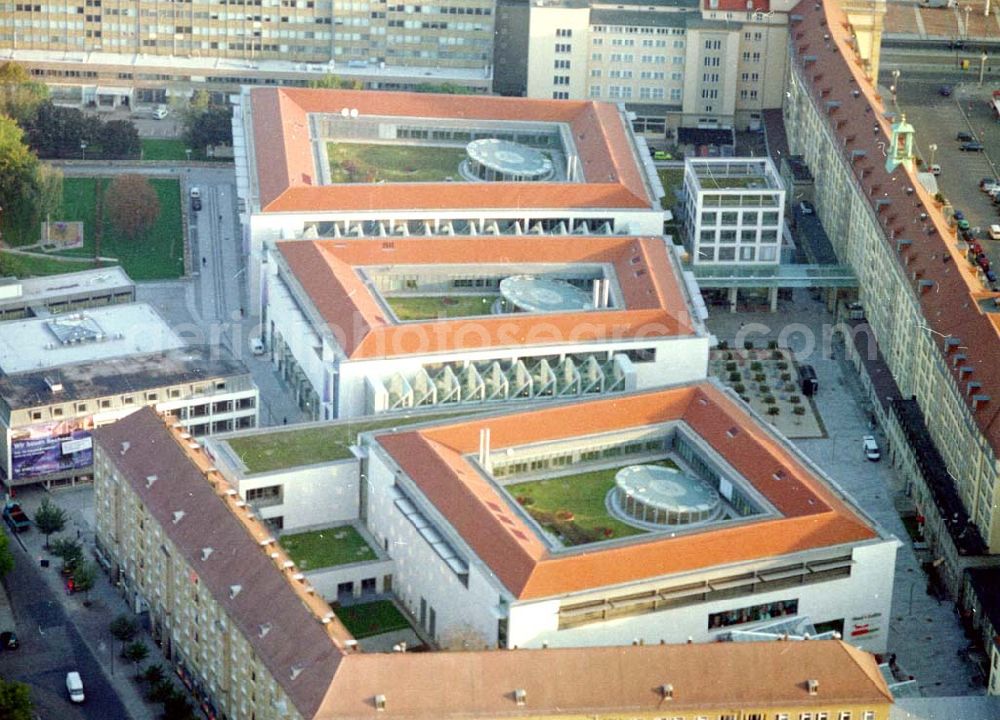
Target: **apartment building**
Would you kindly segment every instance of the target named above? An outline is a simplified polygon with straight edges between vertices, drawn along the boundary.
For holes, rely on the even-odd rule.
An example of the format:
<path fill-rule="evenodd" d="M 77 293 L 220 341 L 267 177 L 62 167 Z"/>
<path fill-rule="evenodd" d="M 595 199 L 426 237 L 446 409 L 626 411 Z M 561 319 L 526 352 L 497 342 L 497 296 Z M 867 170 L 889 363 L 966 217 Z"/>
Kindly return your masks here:
<path fill-rule="evenodd" d="M 644 2 L 604 3 L 597 0 L 532 0 L 530 7 L 526 94 L 533 98 L 590 99 L 624 103 L 633 115 L 635 131 L 662 138 L 666 130 L 681 127 L 734 127 L 738 129 L 760 129 L 763 109 L 781 107 L 785 58 L 772 50 L 786 46 L 788 35 L 788 12 L 794 3 L 784 0 L 682 0 L 654 6 Z"/>
<path fill-rule="evenodd" d="M 905 475 L 916 513 L 946 584 L 957 594 L 968 555 L 1000 552 L 1000 466 L 997 461 L 1000 384 L 995 359 L 1000 348 L 1000 324 L 995 297 L 981 273 L 968 259 L 968 247 L 944 219 L 940 207 L 918 181 L 912 150 L 912 127 L 886 118 L 890 109 L 876 91 L 877 57 L 857 56 L 855 48 L 867 45 L 852 38 L 844 11 L 835 3 L 801 3 L 792 26 L 784 117 L 792 153 L 801 155 L 815 179 L 814 202 L 839 259 L 852 267 L 859 281 L 858 295 L 881 356 L 892 372 L 892 387 L 862 371 L 875 413 L 889 437 L 890 457 Z M 860 370 L 866 367 L 851 337 L 846 341 Z M 866 358 L 874 358 L 874 348 L 864 351 Z"/>
<path fill-rule="evenodd" d="M 147 408 L 95 433 L 95 507 L 98 545 L 129 600 L 138 611 L 148 611 L 156 642 L 210 715 L 234 719 L 402 717 L 420 719 L 582 716 L 611 720 L 625 710 L 637 718 L 663 717 L 665 705 L 671 718 L 744 718 L 779 720 L 808 716 L 855 720 L 887 720 L 893 700 L 872 656 L 841 641 L 708 643 L 448 652 L 365 652 L 365 641 L 354 638 L 279 547 L 270 531 L 218 472 L 211 458 L 168 419 Z M 559 572 L 564 583 L 580 577 Z"/>
<path fill-rule="evenodd" d="M 529 237 L 399 238 L 384 242 L 366 239 L 280 242 L 268 253 L 266 285 L 265 338 L 277 368 L 295 390 L 301 406 L 316 420 L 405 411 L 608 394 L 705 377 L 710 338 L 700 318 L 693 315 L 690 293 L 660 238 L 566 237 L 548 239 L 543 246 Z"/>
<path fill-rule="evenodd" d="M 92 473 L 92 430 L 115 421 L 146 405 L 175 412 L 189 433 L 199 436 L 257 426 L 258 392 L 246 367 L 222 346 L 187 346 L 149 305 L 124 304 L 0 323 L 0 426 L 5 437 L 0 455 L 0 471 L 5 488 L 42 482 L 48 487 L 90 481 Z"/>
<path fill-rule="evenodd" d="M 241 219 L 251 259 L 247 273 L 253 314 L 262 310 L 261 275 L 265 241 L 347 237 L 398 238 L 529 234 L 541 237 L 598 234 L 658 235 L 669 216 L 659 204 L 664 192 L 642 140 L 634 136 L 625 113 L 610 103 L 361 91 L 256 88 L 244 90 L 234 117 L 237 189 L 242 205 Z M 485 161 L 490 172 L 471 173 Z"/>
<path fill-rule="evenodd" d="M 405 87 L 427 82 L 469 82 L 474 89 L 489 90 L 494 29 L 494 0 L 431 0 L 420 5 L 330 0 L 290 0 L 220 4 L 198 1 L 176 5 L 118 0 L 85 0 L 36 4 L 3 0 L 0 13 L 6 20 L 0 27 L 0 49 L 8 50 L 7 57 L 26 64 L 39 79 L 64 88 L 63 98 L 79 92 L 79 99 L 107 107 L 138 102 L 166 102 L 168 95 L 189 95 L 194 88 L 224 91 L 235 89 L 234 82 L 275 82 L 305 85 L 319 73 L 346 74 L 373 86 Z"/>
<path fill-rule="evenodd" d="M 724 265 L 738 263 L 742 265 L 777 265 L 780 261 L 785 194 L 783 182 L 770 158 L 700 159 L 686 159 L 684 168 L 683 211 L 685 226 L 685 244 L 692 265 Z"/>

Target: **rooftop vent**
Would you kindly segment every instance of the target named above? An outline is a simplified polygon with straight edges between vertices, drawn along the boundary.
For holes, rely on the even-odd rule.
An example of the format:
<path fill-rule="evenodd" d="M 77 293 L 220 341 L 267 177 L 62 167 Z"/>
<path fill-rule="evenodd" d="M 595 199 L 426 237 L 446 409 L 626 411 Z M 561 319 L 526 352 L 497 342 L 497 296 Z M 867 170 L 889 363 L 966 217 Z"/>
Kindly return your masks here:
<path fill-rule="evenodd" d="M 242 586 L 238 584 L 230 585 L 229 591 L 229 595 L 230 599 L 235 599 L 242 589 Z"/>
<path fill-rule="evenodd" d="M 733 438 L 739 433 L 739 429 L 734 425 L 733 427 L 729 428 L 726 432 L 727 437 Z"/>
<path fill-rule="evenodd" d="M 819 688 L 819 681 L 815 679 L 810 679 L 807 681 L 808 691 L 810 695 L 817 695 Z"/>
<path fill-rule="evenodd" d="M 233 488 L 229 488 L 225 490 L 224 494 L 227 496 L 231 497 L 238 494 L 238 491 Z"/>
<path fill-rule="evenodd" d="M 50 391 L 54 394 L 61 393 L 63 390 L 63 385 L 61 381 L 58 377 L 46 376 L 44 379 L 45 382 Z"/>
<path fill-rule="evenodd" d="M 185 515 L 185 511 L 180 510 L 173 513 L 173 524 L 178 524 Z"/>
<path fill-rule="evenodd" d="M 321 621 L 324 624 L 329 624 L 336 616 L 332 611 L 326 613 L 322 616 Z"/>
<path fill-rule="evenodd" d="M 258 636 L 263 639 L 269 633 L 272 628 L 272 624 L 270 623 L 259 624 L 258 631 Z"/>
<path fill-rule="evenodd" d="M 375 709 L 380 712 L 385 711 L 386 707 L 386 696 L 383 694 L 379 694 L 374 696 L 374 701 Z"/>
<path fill-rule="evenodd" d="M 522 688 L 519 688 L 514 690 L 514 697 L 515 703 L 519 706 L 524 706 L 526 703 L 526 699 L 527 695 L 526 690 Z"/>
<path fill-rule="evenodd" d="M 304 671 L 305 667 L 303 664 L 296 664 L 291 667 L 290 672 L 290 679 L 294 681 L 300 674 Z"/>
<path fill-rule="evenodd" d="M 275 542 L 275 538 L 268 536 L 270 537 L 265 538 L 258 543 L 262 546 L 265 547 Z"/>
<path fill-rule="evenodd" d="M 667 683 L 660 686 L 660 694 L 663 699 L 673 699 L 674 695 L 674 689 L 672 684 Z"/>
<path fill-rule="evenodd" d="M 146 476 L 146 489 L 151 488 L 156 481 L 157 481 L 158 477 L 156 474 Z"/>
<path fill-rule="evenodd" d="M 131 444 L 127 441 L 123 441 L 121 444 L 121 449 L 120 453 L 123 457 L 129 449 Z"/>
<path fill-rule="evenodd" d="M 292 560 L 287 560 L 283 562 L 282 567 L 286 569 L 290 569 L 294 568 L 295 564 Z"/>
<path fill-rule="evenodd" d="M 201 561 L 207 561 L 208 559 L 215 550 L 211 547 L 203 547 L 201 553 Z"/>

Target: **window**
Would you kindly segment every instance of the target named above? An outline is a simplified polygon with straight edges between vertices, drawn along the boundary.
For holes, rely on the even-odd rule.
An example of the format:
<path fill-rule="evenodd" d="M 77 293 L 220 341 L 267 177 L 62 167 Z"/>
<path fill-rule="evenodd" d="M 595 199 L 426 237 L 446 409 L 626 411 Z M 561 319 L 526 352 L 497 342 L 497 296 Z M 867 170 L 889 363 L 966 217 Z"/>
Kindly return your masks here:
<path fill-rule="evenodd" d="M 570 69 L 570 60 L 566 59 L 556 59 L 554 62 L 554 69 Z"/>
<path fill-rule="evenodd" d="M 754 261 L 755 257 L 755 248 L 751 246 L 740 247 L 740 261 Z"/>
<path fill-rule="evenodd" d="M 773 246 L 760 247 L 759 257 L 760 261 L 773 262 L 777 256 L 776 252 L 777 248 Z M 845 720 L 850 720 L 849 717 Z"/>
<path fill-rule="evenodd" d="M 592 85 L 589 89 L 589 97 L 592 98 L 597 99 L 601 97 L 601 86 L 597 85 Z"/>
<path fill-rule="evenodd" d="M 718 213 L 714 211 L 703 211 L 701 215 L 701 220 L 703 225 L 714 225 L 717 223 L 717 219 Z"/>
<path fill-rule="evenodd" d="M 555 91 L 551 94 L 553 99 L 561 100 L 565 100 L 569 99 L 569 93 L 565 91 Z"/>
<path fill-rule="evenodd" d="M 569 44 L 557 43 L 555 46 L 555 53 L 567 53 L 571 52 L 571 45 Z"/>
<path fill-rule="evenodd" d="M 570 76 L 553 76 L 553 85 L 570 85 Z"/>
<path fill-rule="evenodd" d="M 54 407 L 52 410 L 52 415 L 56 417 L 59 417 L 63 415 L 63 408 L 61 407 Z"/>
<path fill-rule="evenodd" d="M 852 720 L 852 715 L 851 711 L 841 711 L 838 716 L 838 720 Z"/>
<path fill-rule="evenodd" d="M 594 52 L 596 53 L 592 53 L 591 58 L 592 61 L 598 62 L 602 61 L 602 53 L 598 52 Z"/>
<path fill-rule="evenodd" d="M 558 37 L 567 38 L 572 37 L 572 30 L 570 29 L 561 28 L 556 30 L 556 36 Z"/>
<path fill-rule="evenodd" d="M 249 502 L 281 502 L 282 498 L 282 485 L 274 485 L 258 488 L 254 488 L 246 490 L 246 500 Z"/>
<path fill-rule="evenodd" d="M 811 713 L 805 712 L 807 713 L 800 713 L 799 718 L 799 720 L 813 720 L 813 718 L 812 713 Z"/>
<path fill-rule="evenodd" d="M 773 602 L 710 614 L 708 618 L 708 629 L 713 629 L 777 618 L 791 616 L 797 614 L 798 608 L 798 599 Z M 735 248 L 722 248 L 729 250 L 735 250 Z"/>
<path fill-rule="evenodd" d="M 863 711 L 862 720 L 875 720 L 875 712 L 870 710 Z"/>
<path fill-rule="evenodd" d="M 672 88 L 670 91 L 670 101 L 680 101 L 682 96 L 681 89 L 677 88 Z"/>
<path fill-rule="evenodd" d="M 80 413 L 85 412 L 87 411 L 88 407 L 87 403 L 78 403 L 76 406 L 76 412 Z"/>
<path fill-rule="evenodd" d="M 100 407 L 105 409 L 111 407 L 111 401 L 108 399 L 102 399 L 100 402 Z"/>

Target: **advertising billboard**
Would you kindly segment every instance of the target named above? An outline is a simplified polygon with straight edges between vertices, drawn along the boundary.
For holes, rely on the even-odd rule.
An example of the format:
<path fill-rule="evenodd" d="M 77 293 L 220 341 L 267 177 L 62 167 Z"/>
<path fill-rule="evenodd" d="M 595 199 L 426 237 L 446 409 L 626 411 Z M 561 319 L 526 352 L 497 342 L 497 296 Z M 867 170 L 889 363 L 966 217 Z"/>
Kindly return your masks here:
<path fill-rule="evenodd" d="M 91 432 L 94 426 L 92 416 L 64 421 L 41 423 L 16 429 L 12 432 L 11 441 L 12 479 L 32 478 L 68 470 L 86 468 L 93 464 L 93 454 Z"/>

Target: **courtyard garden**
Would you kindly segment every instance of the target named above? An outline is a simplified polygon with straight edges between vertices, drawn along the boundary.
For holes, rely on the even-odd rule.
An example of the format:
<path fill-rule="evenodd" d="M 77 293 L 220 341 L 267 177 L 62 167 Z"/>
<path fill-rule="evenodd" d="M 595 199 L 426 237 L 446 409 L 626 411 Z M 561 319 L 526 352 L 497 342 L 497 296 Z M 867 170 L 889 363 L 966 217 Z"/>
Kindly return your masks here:
<path fill-rule="evenodd" d="M 615 475 L 623 466 L 616 467 L 509 485 L 504 487 L 526 511 L 544 528 L 558 537 L 566 545 L 578 545 L 641 534 L 647 531 L 626 524 L 611 516 L 606 508 L 606 497 L 615 484 Z M 676 464 L 667 458 L 654 463 L 676 468 Z"/>
<path fill-rule="evenodd" d="M 5 252 L 3 260 L 10 268 L 19 270 L 22 276 L 89 269 L 95 266 L 99 257 L 115 259 L 134 280 L 177 278 L 184 273 L 184 247 L 179 181 L 171 179 L 149 179 L 159 201 L 160 211 L 151 229 L 136 240 L 132 240 L 114 226 L 101 207 L 100 195 L 106 200 L 111 179 L 70 177 L 63 180 L 62 202 L 58 213 L 53 215 L 51 228 L 78 228 L 82 222 L 83 243 L 78 247 L 57 247 L 58 243 L 42 246 L 43 233 L 41 225 L 6 227 L 3 239 L 7 248 L 33 253 Z M 56 240 L 50 233 L 49 240 Z"/>
<path fill-rule="evenodd" d="M 459 164 L 467 157 L 463 147 L 441 147 L 417 145 L 357 143 L 339 143 L 329 142 L 327 148 L 331 183 L 426 182 L 442 182 L 452 178 L 459 178 Z"/>
<path fill-rule="evenodd" d="M 307 571 L 377 559 L 377 554 L 355 528 L 349 524 L 325 529 L 299 533 L 281 535 L 279 542 L 300 570 Z"/>
<path fill-rule="evenodd" d="M 355 638 L 360 639 L 399 630 L 405 630 L 410 628 L 409 622 L 391 600 L 380 600 L 372 602 L 335 608 L 335 613 L 342 623 Z"/>
<path fill-rule="evenodd" d="M 415 296 L 394 296 L 384 298 L 400 321 L 477 316 L 490 314 L 492 304 L 499 295 Z"/>
<path fill-rule="evenodd" d="M 772 341 L 767 349 L 754 348 L 732 349 L 726 347 L 724 342 L 710 353 L 709 372 L 732 389 L 759 414 L 789 438 L 817 438 L 826 436 L 821 420 L 810 398 L 802 395 L 795 362 L 789 350 L 780 348 Z"/>

